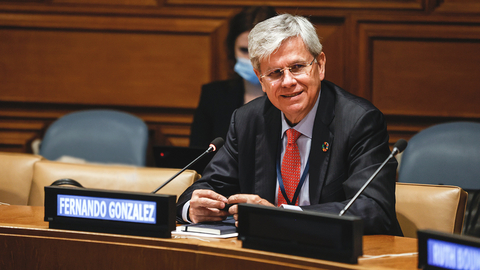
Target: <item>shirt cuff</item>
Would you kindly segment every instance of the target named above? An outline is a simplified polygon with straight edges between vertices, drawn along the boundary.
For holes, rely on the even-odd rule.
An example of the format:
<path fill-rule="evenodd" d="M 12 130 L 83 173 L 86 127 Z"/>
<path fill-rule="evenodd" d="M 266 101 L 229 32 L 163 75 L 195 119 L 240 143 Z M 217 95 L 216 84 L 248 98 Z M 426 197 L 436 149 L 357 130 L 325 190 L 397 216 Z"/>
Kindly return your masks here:
<path fill-rule="evenodd" d="M 188 215 L 190 204 L 190 200 L 186 202 L 183 207 L 182 212 L 182 217 L 183 221 L 190 223 L 193 223 L 188 219 Z"/>
<path fill-rule="evenodd" d="M 299 206 L 290 205 L 286 204 L 282 204 L 281 206 L 282 208 L 290 210 L 303 211 L 301 207 Z"/>

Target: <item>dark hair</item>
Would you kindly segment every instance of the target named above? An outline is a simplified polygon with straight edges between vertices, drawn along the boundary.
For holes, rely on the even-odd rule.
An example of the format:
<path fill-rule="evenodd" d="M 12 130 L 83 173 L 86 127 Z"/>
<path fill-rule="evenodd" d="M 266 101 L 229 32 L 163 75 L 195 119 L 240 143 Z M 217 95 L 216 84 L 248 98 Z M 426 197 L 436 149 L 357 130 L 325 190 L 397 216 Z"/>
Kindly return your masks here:
<path fill-rule="evenodd" d="M 258 23 L 272 17 L 276 15 L 275 9 L 273 7 L 265 6 L 259 7 L 248 7 L 244 8 L 241 12 L 237 14 L 230 20 L 229 26 L 229 30 L 226 41 L 227 56 L 232 65 L 236 62 L 235 56 L 235 42 L 238 36 L 244 32 L 249 31 Z"/>

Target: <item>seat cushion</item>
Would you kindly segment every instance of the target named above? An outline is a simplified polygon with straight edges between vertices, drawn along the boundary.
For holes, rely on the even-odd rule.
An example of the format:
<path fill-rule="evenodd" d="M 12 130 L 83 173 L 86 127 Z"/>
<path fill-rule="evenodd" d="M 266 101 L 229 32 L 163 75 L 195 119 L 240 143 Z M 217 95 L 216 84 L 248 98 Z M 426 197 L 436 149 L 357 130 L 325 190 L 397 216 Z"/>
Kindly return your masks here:
<path fill-rule="evenodd" d="M 40 206 L 44 206 L 44 186 L 48 186 L 58 179 L 69 178 L 77 181 L 87 188 L 117 190 L 150 193 L 167 180 L 178 172 L 178 169 L 156 168 L 110 165 L 84 164 L 76 164 L 57 162 L 44 160 L 35 164 L 35 168 L 30 196 L 29 205 Z M 181 174 L 158 192 L 156 194 L 168 194 L 177 195 L 177 199 L 182 192 L 201 176 L 195 171 L 187 170 Z"/>

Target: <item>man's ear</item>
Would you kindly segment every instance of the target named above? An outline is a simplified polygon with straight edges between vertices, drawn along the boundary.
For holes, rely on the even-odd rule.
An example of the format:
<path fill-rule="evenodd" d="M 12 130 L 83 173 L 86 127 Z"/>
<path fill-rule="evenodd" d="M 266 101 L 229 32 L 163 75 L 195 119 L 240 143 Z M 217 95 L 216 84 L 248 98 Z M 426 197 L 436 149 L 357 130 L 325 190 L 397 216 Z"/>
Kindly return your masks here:
<path fill-rule="evenodd" d="M 262 91 L 265 92 L 264 87 L 263 78 L 261 78 L 261 74 L 258 70 L 254 69 L 254 71 L 259 80 L 262 87 Z"/>
<path fill-rule="evenodd" d="M 261 73 L 256 69 L 254 69 L 254 71 L 256 75 L 259 79 L 261 82 L 261 77 L 260 79 Z"/>
<path fill-rule="evenodd" d="M 320 52 L 322 53 L 317 56 L 317 61 L 319 69 L 319 75 L 321 80 L 323 80 L 325 77 L 325 71 L 326 61 L 326 57 L 324 53 L 325 52 Z"/>

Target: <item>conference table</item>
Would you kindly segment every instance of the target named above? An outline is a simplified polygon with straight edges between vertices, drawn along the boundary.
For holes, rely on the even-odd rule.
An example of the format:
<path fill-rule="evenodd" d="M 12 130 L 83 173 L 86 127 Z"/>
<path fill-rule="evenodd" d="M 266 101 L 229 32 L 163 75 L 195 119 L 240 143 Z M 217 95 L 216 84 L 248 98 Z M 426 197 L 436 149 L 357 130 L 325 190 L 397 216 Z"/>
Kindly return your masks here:
<path fill-rule="evenodd" d="M 358 264 L 350 264 L 243 248 L 241 241 L 236 238 L 219 239 L 206 237 L 173 235 L 169 238 L 140 237 L 136 236 L 53 229 L 48 229 L 48 222 L 44 222 L 44 208 L 31 206 L 0 205 L 0 269 L 210 269 L 248 269 L 354 269 L 417 269 L 417 239 L 382 235 L 363 236 L 363 256 L 359 257 Z"/>

